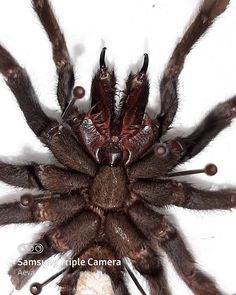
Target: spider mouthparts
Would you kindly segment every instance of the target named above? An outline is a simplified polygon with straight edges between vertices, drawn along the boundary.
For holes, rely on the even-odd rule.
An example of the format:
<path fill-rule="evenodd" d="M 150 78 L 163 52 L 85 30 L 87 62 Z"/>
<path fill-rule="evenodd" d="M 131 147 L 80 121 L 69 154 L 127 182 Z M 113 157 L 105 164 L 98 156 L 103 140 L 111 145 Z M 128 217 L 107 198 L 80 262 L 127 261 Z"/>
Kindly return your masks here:
<path fill-rule="evenodd" d="M 218 170 L 216 165 L 214 164 L 207 164 L 204 169 L 199 169 L 191 170 L 176 172 L 168 173 L 168 177 L 172 177 L 181 176 L 197 174 L 204 173 L 209 176 L 214 176 L 217 172 Z"/>
<path fill-rule="evenodd" d="M 147 53 L 145 53 L 144 56 L 144 60 L 143 65 L 139 73 L 142 74 L 146 74 L 148 67 L 149 61 L 149 57 Z"/>
<path fill-rule="evenodd" d="M 48 284 L 63 273 L 69 268 L 65 268 L 63 269 L 57 273 L 55 274 L 44 282 L 40 284 L 41 283 L 34 283 L 30 286 L 30 290 L 31 294 L 36 295 L 40 294 L 42 291 L 44 286 L 46 286 Z"/>
<path fill-rule="evenodd" d="M 106 68 L 105 57 L 105 53 L 107 48 L 105 47 L 104 47 L 101 52 L 100 57 L 100 69 L 105 69 Z"/>

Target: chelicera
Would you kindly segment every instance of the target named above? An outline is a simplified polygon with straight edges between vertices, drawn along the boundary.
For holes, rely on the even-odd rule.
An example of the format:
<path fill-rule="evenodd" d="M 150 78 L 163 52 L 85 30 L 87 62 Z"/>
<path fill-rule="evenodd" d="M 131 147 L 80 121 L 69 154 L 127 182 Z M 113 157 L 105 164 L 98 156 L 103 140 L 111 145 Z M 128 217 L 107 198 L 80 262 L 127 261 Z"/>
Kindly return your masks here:
<path fill-rule="evenodd" d="M 106 48 L 101 49 L 100 66 L 93 79 L 91 89 L 91 109 L 83 114 L 75 106 L 76 100 L 84 97 L 85 91 L 83 87 L 74 85 L 74 72 L 65 41 L 49 3 L 47 0 L 32 0 L 33 6 L 52 44 L 53 58 L 57 69 L 58 79 L 57 97 L 62 111 L 60 123 L 46 115 L 40 107 L 37 96 L 26 72 L 15 60 L 5 48 L 0 45 L 0 71 L 17 100 L 29 126 L 40 140 L 50 149 L 57 160 L 59 165 L 16 165 L 0 162 L 0 180 L 14 186 L 40 190 L 39 194 L 31 194 L 23 195 L 19 202 L 0 204 L 0 224 L 51 222 L 51 227 L 37 242 L 43 245 L 44 251 L 36 258 L 44 261 L 53 255 L 70 251 L 73 258 L 122 260 L 122 265 L 103 266 L 102 270 L 110 276 L 115 294 L 120 295 L 130 294 L 123 278 L 123 272 L 127 270 L 142 294 L 146 294 L 123 258 L 128 257 L 139 272 L 148 280 L 151 295 L 170 293 L 163 269 L 159 249 L 164 250 L 180 276 L 193 292 L 198 295 L 222 294 L 212 279 L 195 265 L 194 259 L 177 230 L 161 213 L 157 213 L 155 209 L 170 205 L 199 210 L 212 209 L 228 209 L 236 206 L 236 191 L 228 189 L 212 191 L 198 189 L 187 183 L 174 180 L 175 176 L 206 172 L 209 176 L 217 173 L 217 167 L 211 163 L 203 169 L 179 172 L 174 171 L 176 166 L 195 156 L 222 130 L 227 127 L 236 115 L 236 97 L 231 98 L 215 107 L 195 129 L 194 131 L 185 137 L 177 137 L 167 141 L 162 141 L 175 116 L 178 106 L 177 83 L 186 57 L 193 45 L 211 25 L 217 16 L 225 10 L 230 0 L 204 0 L 198 14 L 176 47 L 164 72 L 160 85 L 161 111 L 153 120 L 147 117 L 145 112 L 149 94 L 149 81 L 147 73 L 149 58 L 145 53 L 142 68 L 137 73 L 129 75 L 124 92 L 118 107 L 115 102 L 116 86 L 116 78 L 113 70 L 106 65 L 105 53 Z M 83 266 L 67 267 L 43 283 L 33 283 L 30 288 L 31 294 L 41 294 L 44 286 L 49 283 L 57 276 L 63 274 L 59 287 L 62 295 L 76 294 L 77 284 L 81 272 L 85 270 L 95 271 L 100 267 L 91 267 L 88 263 Z M 37 265 L 20 266 L 15 263 L 8 272 L 16 289 L 21 289 L 31 276 L 19 276 L 19 269 L 33 272 L 37 270 Z M 31 254 L 25 254 L 23 260 L 37 259 Z"/>

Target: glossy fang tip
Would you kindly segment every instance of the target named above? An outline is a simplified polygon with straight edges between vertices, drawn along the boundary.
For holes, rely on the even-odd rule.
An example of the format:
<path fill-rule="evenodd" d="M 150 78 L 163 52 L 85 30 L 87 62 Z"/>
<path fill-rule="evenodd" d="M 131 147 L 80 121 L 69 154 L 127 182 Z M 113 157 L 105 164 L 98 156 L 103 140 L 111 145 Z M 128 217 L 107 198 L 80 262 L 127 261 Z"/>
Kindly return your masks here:
<path fill-rule="evenodd" d="M 105 57 L 105 53 L 107 48 L 105 47 L 104 47 L 101 52 L 100 57 L 100 69 L 105 69 L 106 68 Z"/>
<path fill-rule="evenodd" d="M 149 62 L 149 57 L 147 53 L 145 53 L 144 56 L 144 60 L 143 65 L 139 73 L 142 74 L 146 74 L 148 68 Z"/>

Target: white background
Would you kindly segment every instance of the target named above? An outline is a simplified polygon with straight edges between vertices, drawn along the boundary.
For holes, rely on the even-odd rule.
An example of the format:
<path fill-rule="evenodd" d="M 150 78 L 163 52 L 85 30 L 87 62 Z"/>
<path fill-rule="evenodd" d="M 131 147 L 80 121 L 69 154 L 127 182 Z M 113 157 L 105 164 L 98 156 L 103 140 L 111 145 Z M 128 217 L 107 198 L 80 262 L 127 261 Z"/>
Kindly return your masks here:
<path fill-rule="evenodd" d="M 151 83 L 150 106 L 153 112 L 158 110 L 159 100 L 158 88 L 160 76 L 177 41 L 182 35 L 200 4 L 200 0 L 130 0 L 126 1 L 92 0 L 81 1 L 71 0 L 51 0 L 66 37 L 68 47 L 76 67 L 76 83 L 86 88 L 88 100 L 92 74 L 96 68 L 101 48 L 106 44 L 108 62 L 115 65 L 120 89 L 122 87 L 129 71 L 141 65 L 143 53 L 148 51 L 150 58 L 149 74 Z M 180 134 L 197 124 L 214 105 L 236 94 L 236 1 L 232 0 L 228 9 L 216 22 L 204 37 L 197 44 L 187 58 L 184 69 L 180 77 L 179 90 L 180 101 L 179 110 L 174 125 L 176 131 Z M 51 58 L 50 45 L 31 8 L 30 0 L 0 0 L 0 41 L 28 71 L 42 103 L 46 110 L 59 110 L 55 96 L 56 76 L 55 67 Z M 207 271 L 214 277 L 225 294 L 236 293 L 235 267 L 236 261 L 236 211 L 196 212 L 174 208 L 168 211 L 175 216 L 177 224 L 184 234 L 197 260 L 199 267 Z M 42 146 L 28 127 L 14 97 L 0 78 L 0 159 L 14 163 L 24 163 L 28 161 L 38 161 L 46 163 L 50 160 L 50 153 Z M 203 152 L 185 165 L 186 168 L 201 168 L 207 163 L 212 162 L 218 165 L 219 173 L 211 178 L 203 176 L 184 178 L 193 181 L 199 186 L 214 189 L 218 187 L 235 186 L 236 146 L 236 122 L 221 134 Z M 17 248 L 18 244 L 32 241 L 32 232 L 40 232 L 40 226 L 10 225 L 0 229 L 0 295 L 8 295 L 12 288 L 7 275 L 8 266 L 19 256 Z M 191 293 L 173 271 L 172 267 L 167 263 L 168 281 L 174 295 L 187 295 Z M 16 199 L 20 191 L 0 183 L 1 202 Z M 37 274 L 35 280 L 43 281 L 55 270 L 44 271 Z M 58 294 L 58 289 L 53 285 L 46 288 L 43 294 Z M 14 294 L 29 294 L 27 287 L 23 292 L 15 292 Z"/>

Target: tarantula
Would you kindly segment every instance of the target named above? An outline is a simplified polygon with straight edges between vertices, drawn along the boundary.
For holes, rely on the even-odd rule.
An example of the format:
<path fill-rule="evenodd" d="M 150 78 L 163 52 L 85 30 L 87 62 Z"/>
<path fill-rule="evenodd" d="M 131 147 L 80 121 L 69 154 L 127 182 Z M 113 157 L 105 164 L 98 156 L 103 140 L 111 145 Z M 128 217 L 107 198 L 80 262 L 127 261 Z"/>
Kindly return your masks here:
<path fill-rule="evenodd" d="M 231 122 L 236 115 L 236 96 L 216 106 L 195 129 L 192 133 L 185 137 L 179 137 L 163 142 L 162 138 L 168 130 L 175 116 L 178 106 L 178 79 L 186 57 L 193 45 L 227 7 L 229 0 L 205 0 L 194 20 L 176 47 L 164 72 L 160 85 L 161 111 L 154 120 L 146 116 L 145 111 L 149 96 L 148 55 L 144 54 L 144 63 L 139 72 L 129 75 L 123 97 L 117 107 L 115 103 L 116 87 L 116 78 L 113 70 L 107 67 L 105 59 L 105 47 L 100 54 L 100 68 L 94 76 L 91 87 L 91 109 L 83 114 L 75 107 L 75 101 L 84 97 L 85 91 L 83 87 L 74 85 L 74 74 L 64 37 L 47 0 L 32 0 L 33 7 L 39 18 L 52 44 L 53 58 L 57 69 L 58 79 L 57 97 L 62 111 L 61 122 L 47 116 L 40 107 L 37 96 L 27 74 L 4 47 L 0 46 L 0 71 L 17 100 L 29 126 L 44 145 L 50 149 L 59 163 L 54 165 L 14 165 L 0 162 L 0 180 L 17 187 L 41 190 L 37 195 L 29 194 L 22 195 L 19 202 L 0 204 L 0 225 L 15 223 L 37 223 L 49 221 L 52 226 L 37 242 L 43 245 L 44 251 L 36 257 L 31 254 L 25 254 L 24 260 L 39 259 L 44 261 L 55 254 L 70 251 L 73 258 L 87 259 L 119 259 L 124 262 L 120 266 L 108 265 L 101 269 L 111 277 L 115 295 L 130 294 L 123 278 L 123 272 L 127 270 L 142 294 L 146 294 L 123 258 L 128 257 L 136 268 L 148 281 L 151 294 L 170 294 L 159 254 L 160 248 L 165 251 L 178 273 L 195 295 L 222 294 L 212 280 L 195 266 L 194 259 L 177 230 L 161 213 L 157 213 L 155 209 L 169 205 L 174 205 L 196 210 L 213 209 L 227 209 L 236 207 L 236 190 L 227 190 L 209 191 L 198 189 L 187 183 L 177 181 L 172 178 L 176 176 L 205 172 L 208 176 L 217 173 L 217 167 L 211 163 L 203 169 L 179 172 L 173 171 L 177 166 L 201 152 L 212 139 Z M 40 294 L 44 286 L 58 275 L 64 273 L 59 285 L 62 295 L 75 294 L 80 272 L 85 270 L 96 271 L 97 267 L 92 267 L 88 263 L 74 267 L 69 266 L 43 283 L 33 283 L 30 288 L 31 294 Z M 8 272 L 16 289 L 21 289 L 31 277 L 18 275 L 19 268 L 33 272 L 37 270 L 37 265 L 20 266 L 15 263 Z"/>

